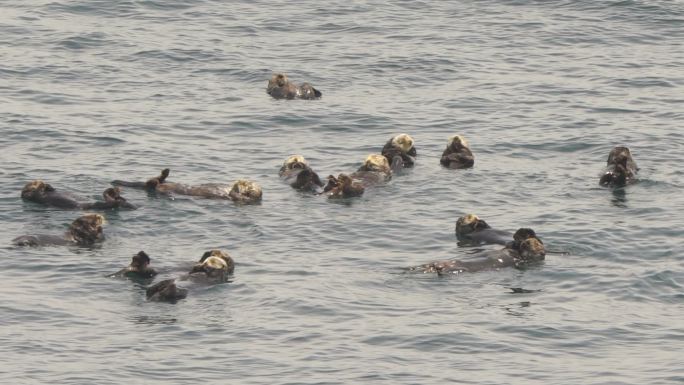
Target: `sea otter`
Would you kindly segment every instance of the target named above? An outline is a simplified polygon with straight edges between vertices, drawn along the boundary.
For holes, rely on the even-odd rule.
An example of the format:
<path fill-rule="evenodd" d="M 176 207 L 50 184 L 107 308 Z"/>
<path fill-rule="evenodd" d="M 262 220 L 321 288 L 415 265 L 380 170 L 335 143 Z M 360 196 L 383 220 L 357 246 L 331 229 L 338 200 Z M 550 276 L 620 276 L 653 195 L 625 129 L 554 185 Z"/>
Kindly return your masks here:
<path fill-rule="evenodd" d="M 472 214 L 468 214 L 458 218 L 456 222 L 455 232 L 460 245 L 502 244 L 500 245 L 505 245 L 510 241 L 512 233 L 491 228 L 490 225 L 476 215 Z"/>
<path fill-rule="evenodd" d="M 417 153 L 414 144 L 413 138 L 407 134 L 400 134 L 388 140 L 382 149 L 381 154 L 386 157 L 393 171 L 397 171 L 402 168 L 409 168 L 414 166 L 415 160 Z M 400 162 L 394 160 L 397 156 L 401 158 Z"/>
<path fill-rule="evenodd" d="M 392 173 L 390 165 L 387 159 L 383 155 L 375 154 L 370 154 L 356 172 L 352 173 L 351 177 L 360 181 L 362 185 L 366 186 L 366 187 L 386 182 L 390 180 L 392 176 Z"/>
<path fill-rule="evenodd" d="M 235 265 L 234 260 L 225 252 L 221 250 L 212 250 L 204 253 L 197 264 L 193 266 L 188 276 L 190 279 L 197 280 L 215 282 L 225 282 L 229 275 L 233 274 Z"/>
<path fill-rule="evenodd" d="M 103 193 L 104 201 L 100 201 L 89 203 L 85 203 L 79 202 L 69 195 L 58 191 L 49 184 L 39 180 L 35 180 L 26 184 L 22 190 L 21 195 L 22 199 L 36 203 L 66 209 L 97 210 L 120 209 L 136 209 L 136 207 L 128 202 L 121 195 L 121 190 L 118 188 L 108 188 Z"/>
<path fill-rule="evenodd" d="M 599 183 L 603 186 L 621 187 L 635 182 L 638 168 L 632 157 L 630 150 L 627 147 L 619 146 L 611 150 L 608 157 L 606 169 L 604 173 L 601 177 Z"/>
<path fill-rule="evenodd" d="M 133 187 L 145 188 L 147 191 L 162 194 L 170 194 L 185 195 L 205 198 L 226 199 L 230 199 L 239 203 L 255 203 L 260 201 L 262 196 L 262 191 L 260 186 L 254 182 L 246 180 L 238 180 L 231 186 L 223 184 L 209 183 L 193 186 L 166 181 L 170 173 L 169 168 L 162 170 L 160 176 L 152 178 L 145 182 L 133 182 L 117 180 L 111 182 L 112 184 Z"/>
<path fill-rule="evenodd" d="M 164 302 L 169 302 L 174 303 L 179 300 L 187 297 L 187 289 L 177 287 L 175 283 L 175 279 L 168 279 L 159 282 L 146 289 L 146 296 L 149 301 Z"/>
<path fill-rule="evenodd" d="M 69 245 L 90 246 L 97 242 L 102 241 L 104 237 L 102 225 L 105 223 L 105 219 L 102 215 L 96 214 L 86 214 L 73 221 L 68 230 L 63 236 L 47 235 L 26 235 L 18 237 L 12 240 L 13 244 L 19 246 L 36 246 L 59 245 Z"/>
<path fill-rule="evenodd" d="M 474 272 L 488 270 L 496 270 L 501 268 L 510 267 L 521 268 L 528 264 L 541 261 L 545 259 L 545 251 L 544 246 L 540 239 L 536 237 L 529 237 L 516 244 L 512 244 L 500 250 L 482 252 L 477 254 L 478 259 L 472 261 L 450 260 L 434 262 L 427 264 L 407 269 L 414 272 L 435 273 L 440 275 L 447 274 L 456 274 L 464 272 Z"/>
<path fill-rule="evenodd" d="M 330 198 L 336 199 L 337 198 L 349 198 L 362 196 L 365 190 L 364 186 L 360 183 L 354 180 L 349 176 L 345 174 L 339 174 L 337 178 L 332 175 L 328 175 L 328 182 L 324 189 L 324 193 Z"/>
<path fill-rule="evenodd" d="M 317 174 L 312 169 L 302 155 L 292 155 L 285 160 L 283 165 L 279 171 L 279 175 L 292 187 L 298 190 L 309 192 L 318 193 L 319 191 L 324 185 Z"/>
<path fill-rule="evenodd" d="M 443 152 L 440 162 L 443 166 L 452 169 L 472 168 L 474 164 L 474 157 L 470 149 L 467 141 L 461 135 L 455 135 L 449 138 L 446 149 Z"/>
<path fill-rule="evenodd" d="M 322 93 L 314 88 L 309 83 L 304 83 L 300 86 L 295 85 L 294 83 L 290 82 L 286 75 L 279 73 L 273 75 L 269 81 L 267 88 L 267 93 L 276 99 L 293 99 L 297 98 L 302 99 L 316 99 L 321 97 Z"/>
<path fill-rule="evenodd" d="M 116 273 L 115 273 L 110 276 L 121 277 L 125 277 L 139 280 L 152 278 L 157 275 L 156 270 L 149 266 L 151 261 L 148 255 L 143 251 L 141 251 L 134 255 L 133 256 L 130 265 Z"/>

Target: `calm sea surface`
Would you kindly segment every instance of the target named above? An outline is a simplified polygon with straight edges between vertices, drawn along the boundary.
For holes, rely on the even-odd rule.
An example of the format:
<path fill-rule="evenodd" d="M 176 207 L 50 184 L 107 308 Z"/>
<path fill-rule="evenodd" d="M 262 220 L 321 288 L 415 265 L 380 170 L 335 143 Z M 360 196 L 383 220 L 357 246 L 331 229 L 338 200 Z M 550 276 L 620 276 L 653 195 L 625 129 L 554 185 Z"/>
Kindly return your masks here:
<path fill-rule="evenodd" d="M 197 383 L 250 384 L 671 384 L 684 382 L 684 46 L 684 3 L 680 1 L 380 1 L 298 2 L 167 0 L 104 0 L 44 1 L 4 0 L 0 2 L 0 270 L 0 382 L 4 384 L 193 384 Z M 127 188 L 123 193 L 139 210 L 107 213 L 106 241 L 95 248 L 61 247 L 13 248 L 11 239 L 29 233 L 60 233 L 81 213 L 41 207 L 20 200 L 20 188 L 31 179 L 44 179 L 57 188 L 94 201 L 113 179 L 145 180 L 170 167 L 172 180 L 187 183 L 230 183 L 243 176 L 257 181 L 265 191 L 262 205 L 238 206 L 229 201 L 178 197 L 168 200 Z M 532 226 L 550 249 L 569 252 L 549 255 L 541 266 L 443 277 L 403 273 L 401 268 L 440 259 L 468 258 L 473 249 L 458 247 L 453 231 L 456 217 L 472 212 L 505 231 Z M 415 168 L 347 203 L 296 192 L 278 178 L 278 168 L 289 154 L 302 153 L 321 176 L 353 171 L 392 136 L 404 132 L 414 136 L 419 157 Z M 129 263 L 131 255 L 145 249 L 163 279 L 180 275 L 208 249 L 227 249 L 238 263 L 231 283 L 191 289 L 188 298 L 175 304 L 146 302 L 142 284 L 106 277 Z M 629 145 L 640 168 L 639 183 L 616 191 L 599 187 L 597 181 L 612 146 Z M 275 101 L 264 92 L 272 72 L 286 72 L 294 82 L 308 81 L 324 93 L 320 101 Z M 445 170 L 438 161 L 449 135 L 465 135 L 476 157 L 473 170 Z M 509 288 L 530 290 L 518 295 Z"/>

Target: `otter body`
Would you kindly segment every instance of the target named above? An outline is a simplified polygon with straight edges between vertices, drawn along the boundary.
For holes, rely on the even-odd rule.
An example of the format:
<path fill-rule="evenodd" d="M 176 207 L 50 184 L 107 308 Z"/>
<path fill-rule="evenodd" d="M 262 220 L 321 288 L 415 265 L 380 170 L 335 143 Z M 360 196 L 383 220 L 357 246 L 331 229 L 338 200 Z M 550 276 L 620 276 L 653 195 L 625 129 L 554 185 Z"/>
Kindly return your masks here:
<path fill-rule="evenodd" d="M 382 149 L 381 153 L 387 160 L 391 166 L 391 170 L 395 172 L 403 168 L 409 168 L 414 166 L 417 152 L 414 146 L 414 140 L 407 134 L 400 134 L 390 139 L 389 139 Z M 396 160 L 396 156 L 400 158 L 400 160 Z"/>
<path fill-rule="evenodd" d="M 279 176 L 285 180 L 290 186 L 298 190 L 315 193 L 319 193 L 324 184 L 319 177 L 308 164 L 302 155 L 292 155 L 286 159 L 279 171 Z"/>
<path fill-rule="evenodd" d="M 638 169 L 636 163 L 632 157 L 630 150 L 626 147 L 618 146 L 611 150 L 608 157 L 607 164 L 604 174 L 600 178 L 599 184 L 603 186 L 616 187 L 621 187 L 635 182 Z"/>
<path fill-rule="evenodd" d="M 229 276 L 233 274 L 235 264 L 233 259 L 225 252 L 221 250 L 212 250 L 204 253 L 197 264 L 195 264 L 189 273 L 188 276 L 191 280 L 209 283 L 219 283 L 226 282 Z"/>
<path fill-rule="evenodd" d="M 238 180 L 232 185 L 209 183 L 192 186 L 179 183 L 165 181 L 171 172 L 168 168 L 161 171 L 160 176 L 152 178 L 145 182 L 134 182 L 118 180 L 112 181 L 112 184 L 126 186 L 143 188 L 150 192 L 165 194 L 172 194 L 183 195 L 214 199 L 229 199 L 241 203 L 255 203 L 260 201 L 262 196 L 262 191 L 257 183 L 245 180 Z"/>
<path fill-rule="evenodd" d="M 166 302 L 174 303 L 179 300 L 187 297 L 187 290 L 176 286 L 175 279 L 168 279 L 159 282 L 152 286 L 146 289 L 146 296 L 149 301 Z"/>
<path fill-rule="evenodd" d="M 350 175 L 354 179 L 358 180 L 364 187 L 367 187 L 387 182 L 391 179 L 392 173 L 390 165 L 387 159 L 382 155 L 372 154 L 367 157 L 362 166 L 360 166 L 358 170 Z"/>
<path fill-rule="evenodd" d="M 300 86 L 295 85 L 294 83 L 290 82 L 286 75 L 278 73 L 280 74 L 274 74 L 269 81 L 267 88 L 267 93 L 276 99 L 293 99 L 297 98 L 302 99 L 316 99 L 322 96 L 321 92 L 317 90 L 308 83 L 304 83 Z"/>
<path fill-rule="evenodd" d="M 120 188 L 108 188 L 103 193 L 104 201 L 88 203 L 83 203 L 79 202 L 69 195 L 58 191 L 50 185 L 40 180 L 35 180 L 26 184 L 22 190 L 21 196 L 24 200 L 49 206 L 65 209 L 98 210 L 121 209 L 136 209 L 136 207 L 125 200 L 120 194 Z"/>
<path fill-rule="evenodd" d="M 489 270 L 497 270 L 502 268 L 511 267 L 520 268 L 528 264 L 541 261 L 545 259 L 545 250 L 542 241 L 535 237 L 530 237 L 517 243 L 513 242 L 506 247 L 500 250 L 485 251 L 477 254 L 474 261 L 464 261 L 455 259 L 435 262 L 410 268 L 409 271 L 415 272 L 445 274 L 456 274 L 464 272 L 475 272 Z"/>
<path fill-rule="evenodd" d="M 483 220 L 473 214 L 468 214 L 461 217 L 456 221 L 455 231 L 459 244 L 468 245 L 495 244 L 505 245 L 510 242 L 513 234 L 505 231 L 493 229 Z"/>
<path fill-rule="evenodd" d="M 453 135 L 449 140 L 446 148 L 443 152 L 440 162 L 444 167 L 451 169 L 460 169 L 473 167 L 474 163 L 474 157 L 470 149 L 467 141 L 461 135 Z"/>
<path fill-rule="evenodd" d="M 105 221 L 104 217 L 98 214 L 87 214 L 78 218 L 70 225 L 68 230 L 63 236 L 45 235 L 26 235 L 18 237 L 12 240 L 13 244 L 17 246 L 37 246 L 60 245 L 68 245 L 91 246 L 95 243 L 102 241 L 104 237 L 102 225 Z"/>
<path fill-rule="evenodd" d="M 364 186 L 360 183 L 354 180 L 349 176 L 345 174 L 339 174 L 337 178 L 332 175 L 328 176 L 328 182 L 323 190 L 326 194 L 328 198 L 336 199 L 343 198 L 349 198 L 362 196 L 365 190 Z"/>

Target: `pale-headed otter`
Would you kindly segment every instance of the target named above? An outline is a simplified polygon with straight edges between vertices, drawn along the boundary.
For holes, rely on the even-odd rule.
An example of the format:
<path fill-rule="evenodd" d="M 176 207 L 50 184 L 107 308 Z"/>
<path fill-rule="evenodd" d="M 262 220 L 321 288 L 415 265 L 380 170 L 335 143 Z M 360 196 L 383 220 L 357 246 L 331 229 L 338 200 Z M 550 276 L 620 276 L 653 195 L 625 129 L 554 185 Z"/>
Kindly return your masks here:
<path fill-rule="evenodd" d="M 292 155 L 285 160 L 283 165 L 279 171 L 279 175 L 293 188 L 303 191 L 318 193 L 319 191 L 324 185 L 317 174 L 313 171 L 302 155 Z"/>
<path fill-rule="evenodd" d="M 79 202 L 68 194 L 57 191 L 55 188 L 41 180 L 35 180 L 26 184 L 22 190 L 21 196 L 24 200 L 49 206 L 65 209 L 98 210 L 121 209 L 136 209 L 136 207 L 128 202 L 121 195 L 121 190 L 118 188 L 108 188 L 103 193 L 104 201 L 100 201 L 89 203 L 85 203 Z"/>
<path fill-rule="evenodd" d="M 133 256 L 130 265 L 116 273 L 112 274 L 111 276 L 128 278 L 141 280 L 150 279 L 157 275 L 156 270 L 149 266 L 151 261 L 149 256 L 143 251 L 141 251 L 134 255 Z"/>
<path fill-rule="evenodd" d="M 237 203 L 250 204 L 259 203 L 262 199 L 262 195 L 263 195 L 261 187 L 257 183 L 247 180 L 242 179 L 235 182 L 232 187 L 229 193 L 230 199 Z"/>
<path fill-rule="evenodd" d="M 321 97 L 322 93 L 307 83 L 304 83 L 300 86 L 295 85 L 294 83 L 290 82 L 286 75 L 279 73 L 273 75 L 269 81 L 267 88 L 267 93 L 276 99 L 293 99 L 297 98 L 302 99 L 316 99 Z"/>
<path fill-rule="evenodd" d="M 23 235 L 12 240 L 13 244 L 19 246 L 36 246 L 59 245 L 68 245 L 91 246 L 95 243 L 104 240 L 104 235 L 102 226 L 105 222 L 105 218 L 101 215 L 97 214 L 86 214 L 73 221 L 68 230 L 63 236 L 45 235 Z"/>
<path fill-rule="evenodd" d="M 510 241 L 512 233 L 491 228 L 490 225 L 476 215 L 472 214 L 468 214 L 458 218 L 456 222 L 455 232 L 460 245 L 502 244 L 500 245 L 505 245 Z"/>
<path fill-rule="evenodd" d="M 443 166 L 452 169 L 472 168 L 474 164 L 474 157 L 470 149 L 467 141 L 461 135 L 455 135 L 450 137 L 448 141 L 447 146 L 442 155 L 440 162 Z"/>
<path fill-rule="evenodd" d="M 407 134 L 399 134 L 390 139 L 384 146 L 381 152 L 382 155 L 386 157 L 393 171 L 403 168 L 409 168 L 414 166 L 417 153 L 414 144 L 413 138 Z M 401 161 L 394 160 L 396 157 L 400 157 Z"/>
<path fill-rule="evenodd" d="M 372 154 L 367 157 L 362 166 L 355 172 L 351 174 L 351 177 L 360 181 L 366 187 L 389 181 L 392 176 L 391 168 L 387 158 L 382 155 L 376 154 Z"/>
<path fill-rule="evenodd" d="M 627 147 L 619 146 L 611 150 L 608 157 L 606 169 L 599 182 L 601 186 L 621 187 L 635 182 L 638 168 L 632 157 L 630 150 Z"/>
<path fill-rule="evenodd" d="M 521 241 L 519 244 L 504 248 L 500 250 L 483 252 L 476 255 L 479 259 L 471 261 L 451 260 L 433 262 L 431 263 L 410 268 L 407 270 L 414 272 L 445 274 L 456 274 L 464 272 L 474 272 L 488 270 L 496 270 L 501 268 L 510 267 L 520 268 L 532 263 L 544 260 L 546 252 L 543 244 L 539 238 L 531 237 Z"/>
<path fill-rule="evenodd" d="M 175 283 L 175 279 L 168 279 L 159 282 L 146 289 L 146 296 L 149 301 L 164 302 L 169 302 L 174 303 L 179 300 L 187 297 L 187 289 L 177 287 Z"/>
<path fill-rule="evenodd" d="M 189 274 L 189 278 L 197 280 L 208 280 L 214 282 L 225 282 L 229 275 L 233 274 L 235 265 L 234 260 L 225 252 L 221 250 L 212 250 L 204 253 L 197 264 L 192 269 Z"/>
<path fill-rule="evenodd" d="M 364 194 L 365 187 L 360 183 L 355 181 L 349 176 L 345 174 L 339 174 L 337 178 L 332 175 L 328 175 L 328 182 L 324 189 L 324 191 L 329 198 L 345 198 L 358 197 Z"/>
<path fill-rule="evenodd" d="M 162 170 L 160 176 L 152 178 L 144 182 L 134 182 L 115 180 L 111 184 L 143 188 L 149 192 L 169 195 L 172 194 L 183 195 L 214 199 L 230 199 L 236 202 L 243 203 L 254 203 L 261 200 L 261 189 L 256 183 L 244 180 L 239 180 L 232 185 L 209 183 L 194 186 L 171 182 L 166 180 L 170 173 L 169 168 Z"/>

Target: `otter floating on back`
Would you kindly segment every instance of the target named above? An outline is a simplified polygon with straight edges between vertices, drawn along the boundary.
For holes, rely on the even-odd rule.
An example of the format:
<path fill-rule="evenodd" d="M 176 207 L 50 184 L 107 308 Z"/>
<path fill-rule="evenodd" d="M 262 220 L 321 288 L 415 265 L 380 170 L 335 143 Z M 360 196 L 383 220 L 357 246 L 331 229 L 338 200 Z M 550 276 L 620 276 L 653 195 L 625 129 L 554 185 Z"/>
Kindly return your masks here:
<path fill-rule="evenodd" d="M 414 166 L 417 152 L 414 146 L 414 141 L 412 137 L 407 134 L 399 134 L 388 140 L 382 149 L 381 154 L 386 157 L 393 171 L 397 171 L 402 168 L 409 168 Z M 402 160 L 394 160 L 397 156 Z"/>
<path fill-rule="evenodd" d="M 261 201 L 262 197 L 262 192 L 261 188 L 257 183 L 247 180 L 242 179 L 237 181 L 230 186 L 223 184 L 209 183 L 193 186 L 165 181 L 171 172 L 168 168 L 161 171 L 160 176 L 152 178 L 145 182 L 136 182 L 117 180 L 111 181 L 112 184 L 132 187 L 143 188 L 148 191 L 163 194 L 172 194 L 192 196 L 205 198 L 224 199 L 230 199 L 238 203 L 256 203 Z"/>
<path fill-rule="evenodd" d="M 388 161 L 383 155 L 375 154 L 371 154 L 366 159 L 362 165 L 358 170 L 350 175 L 345 174 L 341 174 L 336 178 L 332 175 L 328 176 L 328 182 L 323 190 L 329 198 L 344 198 L 361 196 L 364 192 L 365 188 L 386 182 L 391 179 L 392 173 Z"/>
<path fill-rule="evenodd" d="M 103 201 L 88 203 L 83 203 L 79 202 L 67 194 L 59 192 L 49 184 L 39 180 L 35 180 L 26 184 L 22 190 L 21 195 L 22 199 L 32 202 L 64 209 L 99 210 L 118 209 L 136 209 L 136 207 L 128 202 L 121 195 L 121 191 L 118 187 L 108 188 L 103 192 Z"/>
<path fill-rule="evenodd" d="M 96 214 L 86 214 L 73 221 L 68 230 L 63 236 L 47 235 L 26 235 L 18 237 L 12 240 L 13 244 L 19 246 L 36 246 L 59 245 L 68 245 L 91 246 L 97 242 L 103 241 L 104 237 L 102 225 L 105 223 L 105 219 L 102 215 Z"/>
<path fill-rule="evenodd" d="M 491 228 L 490 225 L 476 215 L 472 214 L 468 214 L 458 218 L 456 222 L 455 232 L 460 245 L 502 244 L 500 245 L 505 245 L 510 241 L 512 234 L 508 232 Z"/>
<path fill-rule="evenodd" d="M 627 147 L 619 146 L 612 149 L 608 157 L 606 169 L 600 179 L 599 184 L 603 186 L 620 187 L 636 182 L 636 175 L 638 168 L 632 157 L 630 150 Z"/>
<path fill-rule="evenodd" d="M 472 168 L 474 164 L 474 157 L 470 149 L 467 141 L 461 135 L 455 135 L 449 138 L 446 149 L 443 152 L 440 162 L 444 167 L 452 169 Z"/>
<path fill-rule="evenodd" d="M 473 272 L 489 270 L 497 270 L 501 268 L 511 267 L 520 268 L 532 263 L 544 260 L 546 252 L 542 241 L 534 235 L 534 231 L 530 229 L 519 229 L 516 233 L 514 241 L 509 243 L 505 248 L 499 250 L 485 251 L 475 255 L 475 260 L 464 261 L 455 259 L 443 261 L 439 261 L 409 268 L 408 271 L 414 272 L 445 274 L 456 274 L 464 272 Z"/>
<path fill-rule="evenodd" d="M 189 279 L 205 281 L 216 283 L 227 282 L 228 276 L 233 274 L 235 265 L 234 261 L 226 251 L 215 249 L 204 253 L 197 264 L 194 265 L 189 274 Z"/>
<path fill-rule="evenodd" d="M 302 99 L 316 99 L 321 97 L 322 93 L 314 88 L 309 83 L 304 83 L 300 86 L 295 85 L 294 83 L 290 82 L 286 75 L 279 73 L 273 75 L 269 81 L 267 88 L 267 93 L 276 99 L 293 99 L 297 98 Z"/>
<path fill-rule="evenodd" d="M 285 160 L 279 171 L 279 176 L 285 179 L 288 184 L 295 189 L 308 192 L 317 193 L 324 185 L 317 174 L 311 168 L 302 155 L 292 155 Z"/>

